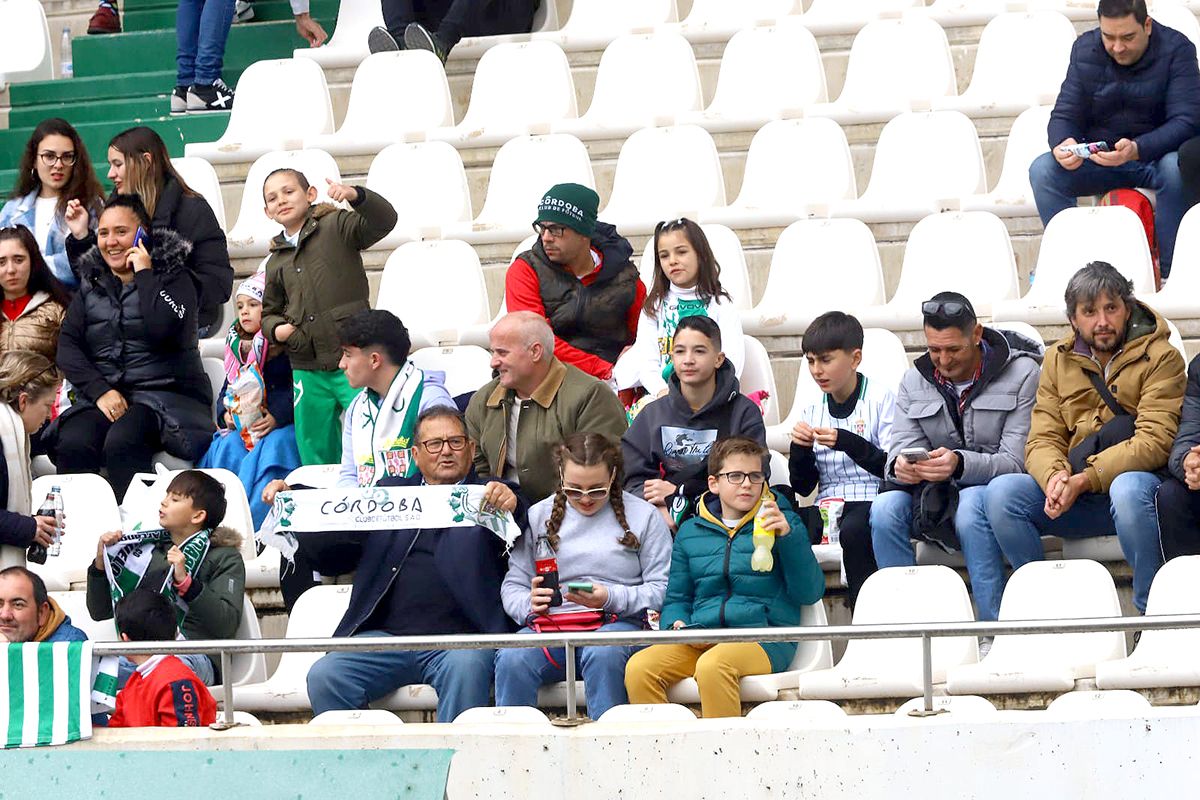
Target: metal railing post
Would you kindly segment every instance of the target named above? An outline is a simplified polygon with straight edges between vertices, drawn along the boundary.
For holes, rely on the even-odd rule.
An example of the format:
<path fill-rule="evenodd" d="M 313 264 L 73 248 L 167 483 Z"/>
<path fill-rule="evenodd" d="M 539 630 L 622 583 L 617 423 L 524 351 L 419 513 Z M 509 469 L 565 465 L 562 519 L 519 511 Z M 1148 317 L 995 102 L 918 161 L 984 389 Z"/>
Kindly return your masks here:
<path fill-rule="evenodd" d="M 927 633 L 923 633 L 921 638 L 922 650 L 922 666 L 923 704 L 922 708 L 911 711 L 908 715 L 918 717 L 931 716 L 944 713 L 947 709 L 933 709 L 933 678 L 932 655 L 932 637 Z"/>
<path fill-rule="evenodd" d="M 234 728 L 237 724 L 234 719 L 234 707 L 232 673 L 232 654 L 227 650 L 221 650 L 220 654 L 224 701 L 224 707 L 221 720 L 212 726 L 217 729 L 224 730 Z"/>
<path fill-rule="evenodd" d="M 568 641 L 565 647 L 565 674 L 567 694 L 567 721 L 575 721 L 577 714 L 576 677 L 574 645 Z"/>

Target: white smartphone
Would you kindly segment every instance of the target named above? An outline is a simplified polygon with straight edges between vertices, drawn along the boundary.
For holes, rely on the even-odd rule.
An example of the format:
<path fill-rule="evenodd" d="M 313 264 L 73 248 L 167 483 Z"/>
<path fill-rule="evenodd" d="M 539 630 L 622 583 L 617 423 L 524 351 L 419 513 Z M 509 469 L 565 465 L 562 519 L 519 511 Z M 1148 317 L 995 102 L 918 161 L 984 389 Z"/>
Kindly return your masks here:
<path fill-rule="evenodd" d="M 909 448 L 902 448 L 900 455 L 904 457 L 908 462 L 912 463 L 929 460 L 931 456 L 927 449 L 919 447 L 913 447 Z"/>

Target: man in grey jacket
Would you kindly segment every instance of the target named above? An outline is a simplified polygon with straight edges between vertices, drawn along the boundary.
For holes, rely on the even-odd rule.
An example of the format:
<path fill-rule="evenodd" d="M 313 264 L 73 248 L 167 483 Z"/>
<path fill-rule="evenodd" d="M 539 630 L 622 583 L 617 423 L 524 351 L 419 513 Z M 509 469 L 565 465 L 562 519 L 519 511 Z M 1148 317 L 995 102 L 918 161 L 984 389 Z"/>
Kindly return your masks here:
<path fill-rule="evenodd" d="M 885 469 L 885 490 L 874 500 L 871 511 L 872 542 L 879 568 L 915 565 L 915 555 L 912 543 L 914 499 L 925 485 L 948 483 L 958 488 L 958 500 L 952 521 L 966 561 L 980 620 L 996 620 L 1003 586 L 1003 559 L 985 514 L 987 483 L 1000 474 L 1024 472 L 1024 453 L 1039 377 L 1040 347 L 1021 335 L 982 327 L 968 298 L 955 292 L 942 292 L 922 304 L 928 350 L 904 376 L 897 396 L 890 451 Z M 900 453 L 922 448 L 929 456 L 918 461 Z"/>

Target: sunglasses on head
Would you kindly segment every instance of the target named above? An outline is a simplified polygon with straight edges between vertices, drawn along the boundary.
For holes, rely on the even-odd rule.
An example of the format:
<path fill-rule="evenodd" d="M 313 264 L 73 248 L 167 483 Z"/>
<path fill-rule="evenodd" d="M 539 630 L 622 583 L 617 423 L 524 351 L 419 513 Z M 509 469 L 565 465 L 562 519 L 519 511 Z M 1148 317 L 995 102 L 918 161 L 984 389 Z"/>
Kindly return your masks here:
<path fill-rule="evenodd" d="M 922 303 L 921 309 L 923 315 L 937 317 L 950 320 L 968 317 L 973 315 L 973 310 L 968 304 L 958 301 L 938 301 L 930 300 Z"/>

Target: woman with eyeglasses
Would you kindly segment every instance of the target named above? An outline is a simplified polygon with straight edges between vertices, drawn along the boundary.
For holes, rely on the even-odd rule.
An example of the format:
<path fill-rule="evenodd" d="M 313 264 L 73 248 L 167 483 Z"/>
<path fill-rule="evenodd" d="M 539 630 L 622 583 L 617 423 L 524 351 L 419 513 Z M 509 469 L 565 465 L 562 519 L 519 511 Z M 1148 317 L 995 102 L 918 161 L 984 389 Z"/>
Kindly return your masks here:
<path fill-rule="evenodd" d="M 671 538 L 661 518 L 649 504 L 622 490 L 622 462 L 620 449 L 601 433 L 576 433 L 557 447 L 553 461 L 561 479 L 557 492 L 529 509 L 529 530 L 521 536 L 510 555 L 509 569 L 502 587 L 502 601 L 507 614 L 523 626 L 521 632 L 572 630 L 630 631 L 645 628 L 648 612 L 658 613 L 664 595 L 670 562 Z M 498 650 L 496 665 L 496 702 L 498 706 L 536 706 L 540 686 L 565 679 L 563 649 L 518 648 Z M 612 706 L 627 703 L 624 681 L 625 665 L 633 650 L 630 646 L 584 647 L 576 652 L 577 668 L 585 683 L 588 714 L 595 719 Z M 544 585 L 536 567 L 538 538 L 545 537 L 556 559 L 561 605 L 552 606 L 555 590 Z"/>
<path fill-rule="evenodd" d="M 11 197 L 0 210 L 0 227 L 23 225 L 33 232 L 38 247 L 56 278 L 69 288 L 77 286 L 77 279 L 71 269 L 64 244 L 68 231 L 64 213 L 72 200 L 94 221 L 103 201 L 103 190 L 96 175 L 87 150 L 75 129 L 63 119 L 51 118 L 39 123 L 27 142 L 19 164 L 17 179 Z"/>
<path fill-rule="evenodd" d="M 34 351 L 52 360 L 56 357 L 60 329 L 71 298 L 65 287 L 53 274 L 43 257 L 29 228 L 17 225 L 0 228 L 0 287 L 3 291 L 0 319 L 0 352 L 19 350 Z"/>

